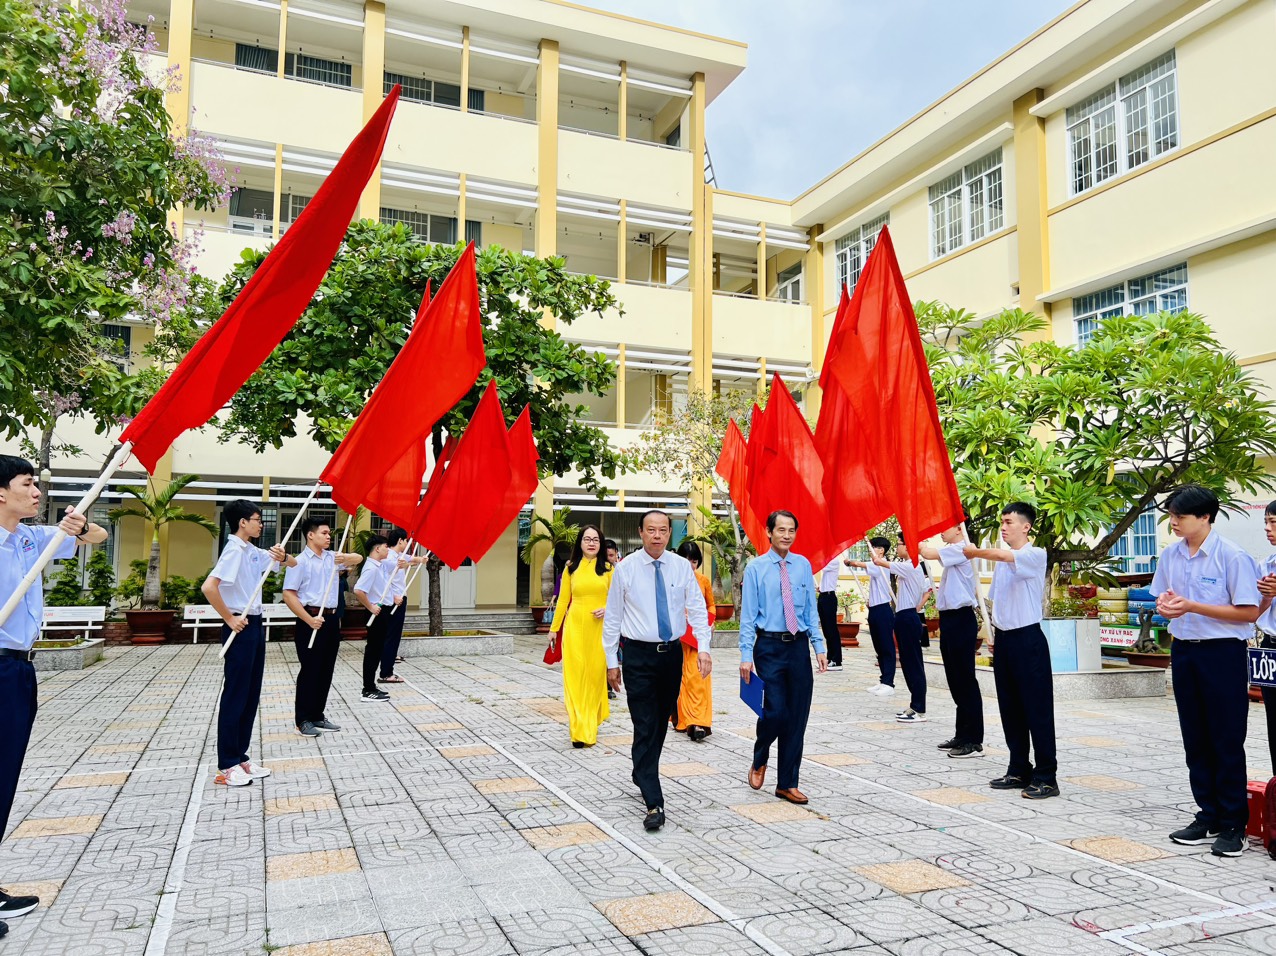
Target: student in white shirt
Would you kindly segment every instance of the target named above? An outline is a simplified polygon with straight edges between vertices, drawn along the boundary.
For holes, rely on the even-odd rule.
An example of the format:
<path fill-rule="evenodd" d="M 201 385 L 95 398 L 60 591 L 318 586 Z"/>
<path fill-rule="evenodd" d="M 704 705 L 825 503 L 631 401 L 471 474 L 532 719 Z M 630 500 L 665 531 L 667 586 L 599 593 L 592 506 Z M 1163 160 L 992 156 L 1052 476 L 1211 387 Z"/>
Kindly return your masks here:
<path fill-rule="evenodd" d="M 964 556 L 997 562 L 990 591 L 994 632 L 994 673 L 1002 724 L 1011 758 L 1006 774 L 989 782 L 993 789 L 1019 789 L 1026 799 L 1044 799 L 1058 795 L 1052 672 L 1048 644 L 1041 627 L 1047 558 L 1045 549 L 1031 545 L 1029 538 L 1038 513 L 1033 505 L 1017 501 L 1002 508 L 1000 535 L 1008 548 L 986 549 L 966 545 Z"/>
<path fill-rule="evenodd" d="M 923 543 L 918 550 L 925 559 L 938 561 L 944 567 L 935 598 L 940 620 L 940 649 L 947 683 L 956 707 L 956 725 L 953 737 L 937 746 L 954 759 L 983 756 L 984 724 L 982 710 L 982 697 L 975 671 L 975 656 L 978 634 L 976 578 L 973 565 L 964 552 L 965 538 L 962 527 L 958 525 L 941 532 L 942 545 L 938 547 Z"/>
<path fill-rule="evenodd" d="M 838 582 L 841 565 L 839 557 L 835 556 L 819 573 L 817 608 L 820 627 L 827 647 L 828 670 L 841 670 L 843 666 L 840 636 L 837 625 Z"/>
<path fill-rule="evenodd" d="M 380 665 L 379 683 L 402 683 L 403 679 L 394 673 L 394 666 L 400 660 L 398 655 L 408 609 L 400 606 L 406 602 L 407 582 L 407 567 L 426 563 L 427 558 L 423 556 L 404 557 L 409 543 L 407 532 L 402 528 L 394 527 L 387 534 L 389 556 L 396 558 L 397 566 L 390 578 L 390 597 L 394 605 L 386 619 L 386 630 Z"/>
<path fill-rule="evenodd" d="M 934 585 L 924 564 L 915 565 L 909 557 L 905 541 L 901 536 L 896 546 L 894 561 L 874 557 L 874 564 L 887 569 L 896 579 L 897 585 L 894 633 L 899 655 L 900 666 L 910 693 L 910 706 L 896 715 L 897 721 L 908 723 L 925 722 L 927 685 L 921 649 L 926 630 L 922 614 L 926 600 Z"/>
<path fill-rule="evenodd" d="M 873 537 L 869 542 L 873 559 L 869 562 L 848 559 L 844 562 L 846 566 L 865 570 L 869 580 L 869 588 L 867 621 L 880 673 L 880 683 L 868 687 L 868 692 L 883 696 L 893 695 L 895 691 L 896 653 L 894 633 L 895 617 L 890 586 L 889 562 L 885 562 L 885 555 L 891 544 L 886 537 Z M 884 566 L 877 564 L 879 560 L 884 562 Z"/>
<path fill-rule="evenodd" d="M 390 700 L 390 695 L 375 686 L 390 622 L 390 613 L 394 607 L 392 592 L 392 577 L 401 565 L 406 568 L 406 562 L 401 562 L 398 553 L 390 551 L 387 536 L 375 534 L 367 539 L 368 557 L 354 588 L 356 599 L 372 614 L 367 627 L 362 666 L 363 684 L 361 702 L 384 702 Z"/>
<path fill-rule="evenodd" d="M 1248 639 L 1252 637 L 1262 601 L 1257 585 L 1258 565 L 1246 551 L 1219 535 L 1212 526 L 1221 505 L 1214 491 L 1190 484 L 1170 493 L 1165 502 L 1171 530 L 1179 538 L 1161 554 L 1150 589 L 1157 599 L 1157 612 L 1170 620 L 1174 693 L 1192 792 L 1199 809 L 1192 824 L 1170 834 L 1171 841 L 1189 846 L 1212 842 L 1211 853 L 1217 856 L 1240 856 L 1245 846 L 1248 815 L 1247 771 L 1244 747 L 1248 715 Z"/>
<path fill-rule="evenodd" d="M 239 787 L 270 775 L 269 769 L 251 763 L 248 753 L 262 685 L 266 639 L 262 624 L 260 580 L 273 561 L 293 568 L 297 563 L 279 544 L 266 551 L 250 543 L 262 534 L 261 508 L 251 501 L 236 499 L 225 506 L 222 517 L 231 533 L 217 562 L 202 586 L 202 593 L 223 620 L 220 639 L 224 645 L 232 632 L 236 635 L 223 659 L 224 679 L 218 714 L 218 772 L 214 783 Z"/>
<path fill-rule="evenodd" d="M 1262 632 L 1261 647 L 1276 648 L 1276 582 L 1276 551 L 1260 563 L 1258 589 L 1263 599 L 1262 610 L 1257 625 Z M 1263 686 L 1262 692 L 1268 735 L 1268 744 L 1274 776 L 1276 774 L 1276 688 Z M 1276 500 L 1266 506 L 1264 520 L 1266 537 L 1270 545 L 1276 546 Z"/>

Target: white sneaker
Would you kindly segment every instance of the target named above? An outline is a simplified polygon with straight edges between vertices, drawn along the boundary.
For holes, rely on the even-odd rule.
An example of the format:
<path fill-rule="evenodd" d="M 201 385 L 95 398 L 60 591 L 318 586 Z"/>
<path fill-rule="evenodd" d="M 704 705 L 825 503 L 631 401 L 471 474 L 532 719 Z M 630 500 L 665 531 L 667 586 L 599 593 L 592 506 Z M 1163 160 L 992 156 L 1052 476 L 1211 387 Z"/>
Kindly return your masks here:
<path fill-rule="evenodd" d="M 254 764 L 250 760 L 246 764 L 246 774 L 251 779 L 259 779 L 271 776 L 271 770 Z M 240 768 L 245 770 L 245 765 L 241 763 Z"/>
<path fill-rule="evenodd" d="M 919 713 L 910 708 L 896 714 L 896 720 L 900 722 L 909 723 L 915 723 L 926 722 L 927 719 L 924 713 Z"/>
<path fill-rule="evenodd" d="M 879 683 L 869 685 L 865 688 L 866 692 L 873 693 L 877 693 L 880 686 L 883 686 Z"/>
<path fill-rule="evenodd" d="M 869 691 L 877 696 L 885 697 L 894 695 L 896 689 L 889 685 L 879 684 L 877 686 Z"/>
<path fill-rule="evenodd" d="M 215 776 L 215 784 L 236 787 L 251 785 L 252 779 L 243 769 L 241 766 L 237 765 L 220 772 Z"/>

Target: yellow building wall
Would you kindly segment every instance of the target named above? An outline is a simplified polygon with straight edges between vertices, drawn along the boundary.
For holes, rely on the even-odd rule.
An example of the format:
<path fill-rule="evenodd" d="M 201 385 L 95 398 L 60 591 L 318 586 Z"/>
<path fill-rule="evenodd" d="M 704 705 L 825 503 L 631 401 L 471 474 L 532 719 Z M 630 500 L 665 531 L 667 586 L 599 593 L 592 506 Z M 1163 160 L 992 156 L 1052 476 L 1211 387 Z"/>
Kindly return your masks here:
<path fill-rule="evenodd" d="M 463 171 L 470 177 L 481 177 L 524 186 L 537 186 L 537 127 L 533 124 L 516 122 L 482 114 L 461 112 L 418 103 L 400 102 L 388 136 L 384 156 L 385 162 L 450 171 Z"/>
<path fill-rule="evenodd" d="M 517 572 L 519 560 L 517 544 L 517 533 L 518 523 L 516 519 L 506 530 L 483 559 L 476 566 L 476 605 L 516 605 Z"/>
<path fill-rule="evenodd" d="M 663 148 L 639 142 L 625 142 L 568 130 L 559 130 L 559 168 L 558 187 L 563 191 L 592 196 L 625 198 L 633 202 L 688 211 L 692 205 L 689 184 L 692 178 L 691 154 L 687 151 Z"/>
<path fill-rule="evenodd" d="M 1276 273 L 1276 233 L 1269 233 L 1188 259 L 1189 307 L 1194 311 L 1203 314 L 1214 330 L 1223 346 L 1233 351 L 1242 362 L 1267 355 L 1276 358 L 1276 307 L 1271 296 L 1271 276 Z M 1247 370 L 1265 387 L 1269 398 L 1276 399 L 1276 361 L 1270 360 L 1249 366 Z"/>
<path fill-rule="evenodd" d="M 625 342 L 631 345 L 661 346 L 666 348 L 691 349 L 691 297 L 686 290 L 650 287 L 623 283 L 613 283 L 612 289 L 625 311 L 625 316 L 610 310 L 601 318 L 590 312 L 559 330 L 572 339 L 612 343 Z"/>
<path fill-rule="evenodd" d="M 1272 107 L 1276 81 L 1276 59 L 1271 55 L 1276 46 L 1276 15 L 1268 2 L 1250 2 L 1176 44 L 1181 142 L 1188 145 L 1228 128 Z"/>

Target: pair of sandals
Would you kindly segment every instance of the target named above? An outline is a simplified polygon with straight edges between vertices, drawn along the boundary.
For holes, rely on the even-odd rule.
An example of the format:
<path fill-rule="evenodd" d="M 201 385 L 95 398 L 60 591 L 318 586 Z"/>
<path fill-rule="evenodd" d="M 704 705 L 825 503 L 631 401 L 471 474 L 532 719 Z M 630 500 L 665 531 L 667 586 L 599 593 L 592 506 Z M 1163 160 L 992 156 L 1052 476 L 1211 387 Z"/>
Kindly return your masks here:
<path fill-rule="evenodd" d="M 393 674 L 388 677 L 378 677 L 378 683 L 404 683 L 404 679 L 396 675 Z M 399 664 L 405 663 L 404 658 L 400 657 L 395 657 L 395 663 Z"/>

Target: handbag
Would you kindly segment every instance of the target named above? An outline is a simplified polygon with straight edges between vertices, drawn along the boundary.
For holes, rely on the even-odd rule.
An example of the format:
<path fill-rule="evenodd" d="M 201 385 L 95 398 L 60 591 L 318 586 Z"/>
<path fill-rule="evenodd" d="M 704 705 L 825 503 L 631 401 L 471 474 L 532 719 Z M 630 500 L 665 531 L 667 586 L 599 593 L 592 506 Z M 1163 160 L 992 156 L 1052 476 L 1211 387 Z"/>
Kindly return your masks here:
<path fill-rule="evenodd" d="M 547 647 L 543 659 L 544 664 L 552 666 L 562 661 L 562 651 L 563 627 L 557 631 L 553 632 L 553 640 Z M 544 617 L 545 623 L 552 623 L 556 603 L 547 608 Z M 567 610 L 570 611 L 570 599 Z M 564 628 L 565 626 L 566 616 L 564 616 Z"/>

